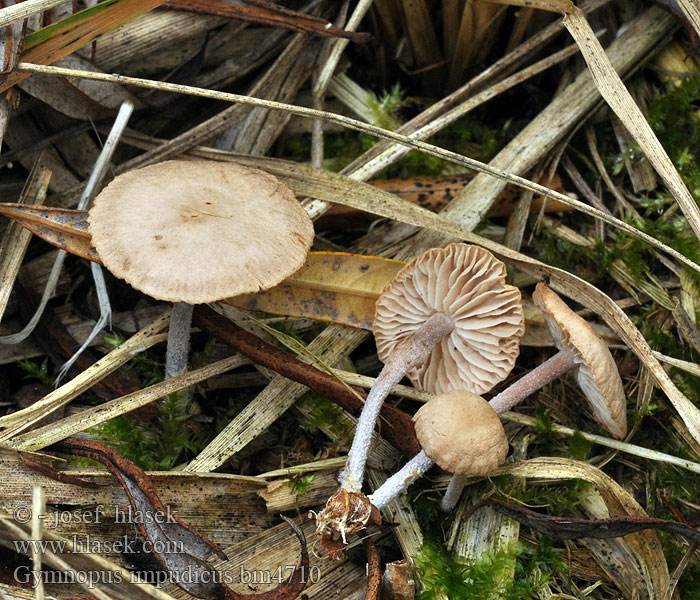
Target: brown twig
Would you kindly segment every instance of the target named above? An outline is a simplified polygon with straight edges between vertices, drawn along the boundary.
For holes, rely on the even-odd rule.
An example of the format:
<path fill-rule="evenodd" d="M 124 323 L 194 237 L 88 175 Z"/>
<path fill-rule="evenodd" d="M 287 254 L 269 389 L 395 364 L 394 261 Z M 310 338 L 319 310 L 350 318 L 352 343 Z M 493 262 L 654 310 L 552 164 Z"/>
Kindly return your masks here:
<path fill-rule="evenodd" d="M 366 600 L 379 600 L 381 578 L 380 561 L 380 557 L 373 540 L 370 538 L 366 538 L 365 543 L 367 554 L 368 578 L 368 585 L 366 593 Z"/>
<path fill-rule="evenodd" d="M 222 342 L 226 343 L 258 364 L 268 367 L 277 373 L 294 381 L 303 384 L 331 400 L 355 416 L 361 412 L 363 404 L 353 392 L 348 389 L 335 377 L 299 360 L 289 353 L 280 350 L 241 328 L 206 305 L 199 305 L 194 309 L 193 324 Z M 381 433 L 388 442 L 408 457 L 412 457 L 420 451 L 420 446 L 416 437 L 412 419 L 409 415 L 394 407 L 385 404 L 382 408 L 381 415 L 385 423 Z"/>

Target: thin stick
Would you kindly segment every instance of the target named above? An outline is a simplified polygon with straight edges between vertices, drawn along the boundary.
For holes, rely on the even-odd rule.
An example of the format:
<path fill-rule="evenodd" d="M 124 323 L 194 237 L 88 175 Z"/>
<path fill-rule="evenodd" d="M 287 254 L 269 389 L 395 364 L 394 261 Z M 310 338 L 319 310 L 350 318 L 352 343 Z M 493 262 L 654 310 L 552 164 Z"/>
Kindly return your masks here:
<path fill-rule="evenodd" d="M 15 5 L 0 10 L 0 27 L 4 27 L 12 23 L 19 21 L 39 12 L 50 9 L 65 3 L 65 0 L 25 0 L 25 1 Z"/>
<path fill-rule="evenodd" d="M 44 488 L 40 485 L 34 485 L 32 499 L 32 514 L 31 529 L 32 539 L 38 542 L 42 539 L 42 519 L 45 512 L 45 495 Z M 39 544 L 32 544 L 31 555 L 32 553 L 33 583 L 36 600 L 44 600 L 45 596 L 44 589 L 41 566 L 42 558 L 42 553 Z"/>
<path fill-rule="evenodd" d="M 322 97 L 334 72 L 343 51 L 349 42 L 349 39 L 337 39 L 334 44 L 314 86 L 313 93 L 318 97 Z M 357 5 L 346 26 L 344 31 L 355 31 L 365 14 L 372 4 L 372 0 L 360 0 Z"/>
<path fill-rule="evenodd" d="M 488 174 L 496 178 L 507 181 L 546 197 L 553 198 L 588 215 L 608 223 L 646 242 L 694 270 L 700 272 L 700 266 L 676 251 L 636 228 L 620 220 L 577 200 L 536 183 L 481 162 L 418 140 L 346 117 L 332 113 L 283 103 L 236 94 L 209 90 L 192 86 L 153 81 L 147 79 L 27 63 L 19 63 L 16 68 L 21 71 L 89 79 L 185 94 L 285 111 L 300 116 L 321 119 L 413 148 L 456 164 Z"/>

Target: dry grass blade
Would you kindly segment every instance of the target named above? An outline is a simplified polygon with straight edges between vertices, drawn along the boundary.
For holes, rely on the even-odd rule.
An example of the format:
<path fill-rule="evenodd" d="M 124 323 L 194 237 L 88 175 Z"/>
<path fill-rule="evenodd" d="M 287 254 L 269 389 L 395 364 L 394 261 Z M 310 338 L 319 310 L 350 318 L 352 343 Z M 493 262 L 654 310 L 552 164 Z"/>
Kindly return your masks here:
<path fill-rule="evenodd" d="M 25 0 L 25 1 L 2 9 L 0 12 L 0 27 L 4 27 L 14 22 L 22 20 L 36 13 L 64 4 L 66 0 Z"/>
<path fill-rule="evenodd" d="M 32 234 L 17 223 L 12 223 L 5 232 L 0 243 L 0 322 L 3 318 L 12 289 Z M 52 173 L 38 162 L 30 174 L 20 199 L 20 203 L 30 205 L 42 205 L 45 198 Z"/>
<path fill-rule="evenodd" d="M 325 64 L 324 64 L 314 85 L 313 92 L 316 96 L 323 96 L 330 80 L 337 66 L 343 51 L 350 41 L 346 39 L 339 39 L 334 41 Z M 372 0 L 359 0 L 345 27 L 345 31 L 355 31 L 372 4 Z"/>
<path fill-rule="evenodd" d="M 238 354 L 209 365 L 166 380 L 125 396 L 82 411 L 51 424 L 12 438 L 7 441 L 14 448 L 25 450 L 38 450 L 118 416 L 132 411 L 163 397 L 248 363 L 248 359 Z"/>
<path fill-rule="evenodd" d="M 29 407 L 15 412 L 0 418 L 0 440 L 6 440 L 25 430 L 55 410 L 66 404 L 125 363 L 135 355 L 160 342 L 165 341 L 167 334 L 159 334 L 169 323 L 170 310 L 133 336 L 119 347 L 113 350 L 80 374 Z"/>
<path fill-rule="evenodd" d="M 565 25 L 578 45 L 600 93 L 634 138 L 651 163 L 662 178 L 680 206 L 696 236 L 700 238 L 700 209 L 669 157 L 611 63 L 596 38 L 583 12 L 568 0 L 495 0 L 500 3 L 539 8 L 563 13 Z"/>
<path fill-rule="evenodd" d="M 137 78 L 88 72 L 26 63 L 20 63 L 17 69 L 30 72 L 45 73 L 71 77 L 79 77 L 188 94 L 284 111 L 302 116 L 321 119 L 386 139 L 439 157 L 459 165 L 485 173 L 499 180 L 499 185 L 503 186 L 509 182 L 548 197 L 554 198 L 584 213 L 609 223 L 654 246 L 691 268 L 700 272 L 700 266 L 659 241 L 624 222 L 561 193 L 501 169 L 421 141 L 333 113 L 235 94 L 219 92 L 188 86 L 158 82 Z M 480 210 L 470 210 L 471 218 L 478 217 L 474 225 L 484 216 Z M 487 210 L 490 205 L 482 209 Z"/>

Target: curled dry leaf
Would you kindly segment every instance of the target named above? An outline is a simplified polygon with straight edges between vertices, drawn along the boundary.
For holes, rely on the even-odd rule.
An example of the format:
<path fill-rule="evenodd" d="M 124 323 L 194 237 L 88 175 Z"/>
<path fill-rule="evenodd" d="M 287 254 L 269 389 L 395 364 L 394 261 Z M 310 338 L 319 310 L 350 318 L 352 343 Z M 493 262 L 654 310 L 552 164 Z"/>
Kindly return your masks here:
<path fill-rule="evenodd" d="M 619 537 L 647 529 L 653 529 L 681 535 L 692 542 L 700 543 L 700 532 L 685 524 L 670 520 L 638 516 L 618 517 L 612 517 L 604 519 L 589 519 L 573 518 L 545 515 L 518 505 L 513 505 L 490 498 L 486 503 L 496 511 L 513 519 L 543 534 L 564 539 L 575 539 L 588 537 L 601 539 Z"/>
<path fill-rule="evenodd" d="M 0 203 L 0 214 L 12 219 L 39 237 L 57 247 L 70 253 L 97 263 L 101 263 L 97 254 L 91 243 L 91 237 L 87 230 L 87 211 L 38 206 L 29 206 L 21 204 L 7 203 Z"/>
<path fill-rule="evenodd" d="M 646 514 L 630 493 L 599 469 L 586 463 L 566 458 L 552 457 L 541 457 L 502 466 L 496 473 L 547 480 L 578 479 L 591 483 L 602 498 L 608 514 L 617 517 L 647 518 Z M 633 559 L 625 564 L 630 570 L 630 581 L 620 583 L 623 587 L 632 582 L 629 588 L 633 588 L 640 597 L 661 598 L 668 585 L 669 577 L 667 564 L 662 547 L 657 534 L 653 529 L 642 529 L 630 534 L 620 541 L 624 543 L 626 553 Z"/>
<path fill-rule="evenodd" d="M 226 561 L 226 556 L 215 544 L 173 515 L 156 494 L 150 478 L 137 466 L 114 450 L 98 443 L 77 438 L 69 438 L 55 445 L 53 449 L 90 458 L 104 464 L 123 486 L 133 510 L 134 520 L 154 555 L 166 570 L 174 575 L 173 582 L 191 595 L 208 600 L 218 600 L 224 598 L 232 600 L 292 600 L 298 596 L 305 585 L 304 573 L 308 572 L 309 560 L 303 533 L 291 520 L 285 518 L 301 543 L 301 563 L 286 582 L 265 593 L 252 595 L 239 595 L 221 583 L 222 579 L 205 560 L 212 554 Z"/>

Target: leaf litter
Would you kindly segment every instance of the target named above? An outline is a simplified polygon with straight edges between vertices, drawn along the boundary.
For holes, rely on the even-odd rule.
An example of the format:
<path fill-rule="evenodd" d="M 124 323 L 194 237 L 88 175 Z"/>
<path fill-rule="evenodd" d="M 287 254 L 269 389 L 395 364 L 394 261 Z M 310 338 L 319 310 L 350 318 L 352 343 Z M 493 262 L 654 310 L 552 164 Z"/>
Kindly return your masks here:
<path fill-rule="evenodd" d="M 167 313 L 32 406 L 0 416 L 1 439 L 8 447 L 38 450 L 73 435 L 96 435 L 92 429 L 173 394 L 191 394 L 194 383 L 225 377 L 233 389 L 246 389 L 243 368 L 270 384 L 234 399 L 203 447 L 182 446 L 183 476 L 191 482 L 218 467 L 235 465 L 256 474 L 286 470 L 255 468 L 273 438 L 283 451 L 277 465 L 338 464 L 348 446 L 337 426 L 355 427 L 351 416 L 327 404 L 326 396 L 351 413 L 360 409 L 362 396 L 348 385 L 371 385 L 372 379 L 348 372 L 370 359 L 364 373 L 377 373 L 367 341 L 375 299 L 404 261 L 431 247 L 457 239 L 485 247 L 514 269 L 510 275 L 522 290 L 541 279 L 607 325 L 616 345 L 632 352 L 616 352 L 630 398 L 649 380 L 630 438 L 620 443 L 586 431 L 592 424 L 562 407 L 577 395 L 563 383 L 550 386 L 520 415 L 505 415 L 520 460 L 498 471 L 514 480 L 511 497 L 536 495 L 542 480 L 552 480 L 549 516 L 493 501 L 491 506 L 539 532 L 534 538 L 505 519 L 486 518 L 492 539 L 480 541 L 482 557 L 515 551 L 494 545 L 498 537 L 542 550 L 542 535 L 568 537 L 596 580 L 586 594 L 603 598 L 616 591 L 626 597 L 668 598 L 677 584 L 687 591 L 698 563 L 679 536 L 696 543 L 698 522 L 687 511 L 700 500 L 668 463 L 694 471 L 700 445 L 700 414 L 693 399 L 694 374 L 696 329 L 695 274 L 699 254 L 679 242 L 694 239 L 700 223 L 696 205 L 680 175 L 688 175 L 676 158 L 679 175 L 636 104 L 647 73 L 632 75 L 636 93 L 628 95 L 614 68 L 625 78 L 672 31 L 675 19 L 657 7 L 624 15 L 629 27 L 604 51 L 588 22 L 614 26 L 594 11 L 605 1 L 584 3 L 578 8 L 568 1 L 502 2 L 521 6 L 516 12 L 498 6 L 444 1 L 434 15 L 424 3 L 359 2 L 350 20 L 352 32 L 368 8 L 373 18 L 373 51 L 405 36 L 407 52 L 391 55 L 419 92 L 443 83 L 457 89 L 406 123 L 390 131 L 346 116 L 298 94 L 308 83 L 300 65 L 318 55 L 315 91 L 332 90 L 343 104 L 343 87 L 327 84 L 343 51 L 357 64 L 370 53 L 340 39 L 323 47 L 297 34 L 267 38 L 283 52 L 266 73 L 261 56 L 207 64 L 207 55 L 217 52 L 217 31 L 235 11 L 211 1 L 187 22 L 202 24 L 178 64 L 196 59 L 196 69 L 182 69 L 185 84 L 150 81 L 133 72 L 115 76 L 85 62 L 63 67 L 43 67 L 80 48 L 82 61 L 95 60 L 94 37 L 152 8 L 123 0 L 108 2 L 27 35 L 23 52 L 9 37 L 6 88 L 37 72 L 47 81 L 60 77 L 99 81 L 101 86 L 148 87 L 170 95 L 174 128 L 152 114 L 125 132 L 124 141 L 146 150 L 145 154 L 121 151 L 114 166 L 117 172 L 183 153 L 212 160 L 232 160 L 269 171 L 290 185 L 314 219 L 339 205 L 387 220 L 367 228 L 366 222 L 346 229 L 320 219 L 316 245 L 339 252 L 311 253 L 305 269 L 266 294 L 227 302 L 269 314 L 244 320 L 228 306 L 197 309 L 200 329 L 246 356 L 203 350 L 197 370 L 90 407 L 90 388 L 126 364 L 143 371 L 165 336 Z M 470 158 L 464 146 L 421 141 L 457 126 L 464 115 L 505 90 L 505 75 L 533 56 L 537 40 L 550 39 L 568 28 L 590 68 L 577 72 L 566 61 L 573 49 L 546 64 L 567 74 L 557 97 L 483 161 Z M 83 129 L 75 140 L 57 138 L 63 153 L 22 161 L 36 166 L 26 199 L 40 203 L 48 187 L 46 207 L 4 203 L 0 210 L 40 238 L 76 256 L 99 262 L 85 229 L 85 214 L 72 210 L 82 187 L 75 175 L 92 167 L 77 149 L 92 134 Z M 586 203 L 568 192 L 568 180 L 546 187 L 563 153 L 567 165 L 581 157 L 576 135 L 569 132 L 599 105 L 603 96 L 636 143 L 636 161 L 645 153 L 672 194 L 656 193 L 661 208 L 653 219 L 641 199 L 629 194 L 618 172 L 608 177 L 592 136 L 593 160 L 579 165 Z M 443 541 L 434 503 L 442 475 L 437 476 L 385 510 L 399 548 L 368 538 L 369 580 L 357 576 L 350 556 L 306 587 L 310 598 L 323 593 L 324 579 L 342 582 L 348 593 L 377 595 L 380 557 L 419 565 L 430 543 Z M 358 157 L 341 174 L 287 160 L 284 127 L 292 114 L 333 124 L 384 140 Z M 386 406 L 370 460 L 369 485 L 375 489 L 395 468 L 400 451 L 413 453 L 410 416 L 422 393 L 398 387 L 403 407 Z M 312 16 L 266 2 L 249 2 L 242 11 L 274 18 L 296 32 L 302 27 L 359 41 L 365 34 L 342 34 L 343 24 L 328 6 Z M 39 105 L 74 118 L 111 118 L 114 107 L 83 87 L 79 108 L 61 109 L 72 97 L 68 87 L 39 90 L 38 83 L 22 87 Z M 131 503 L 158 505 L 152 485 L 112 450 L 80 440 L 73 450 L 102 458 L 124 485 Z M 470 167 L 482 173 L 453 189 L 436 187 L 440 202 L 426 202 L 419 190 L 429 182 L 422 171 L 411 172 L 411 148 L 440 161 L 441 177 L 462 176 L 456 168 Z M 2 299 L 10 297 L 29 238 L 17 227 L 3 240 Z M 531 564 L 520 549 L 498 571 L 497 597 L 527 597 L 534 592 L 519 569 Z M 227 85 L 258 69 L 263 73 L 251 89 L 220 92 L 188 84 L 213 68 Z M 187 122 L 187 95 L 237 103 L 204 123 Z M 506 180 L 527 190 L 494 219 L 511 218 L 507 228 L 475 229 L 493 206 L 499 206 Z M 372 186 L 361 183 L 403 157 L 403 173 L 412 176 L 407 186 Z M 592 252 L 614 245 L 620 258 L 603 258 L 594 284 L 590 268 L 577 263 L 571 243 Z M 571 596 L 581 591 L 564 568 L 553 566 L 538 587 Z M 421 567 L 415 574 L 423 597 L 452 597 L 448 574 L 421 582 Z M 212 419 L 198 400 L 181 419 L 192 429 L 205 430 Z M 556 498 L 566 479 L 591 482 L 596 488 L 579 489 L 570 507 Z M 566 246 L 566 260 L 548 260 L 542 249 L 554 231 Z M 548 198 L 597 219 L 594 228 L 548 206 Z M 310 482 L 278 475 L 260 479 L 258 485 L 308 488 Z M 520 371 L 536 365 L 546 341 L 523 347 Z M 477 536 L 467 509 L 466 496 L 454 526 L 467 537 Z M 147 17 L 168 14 L 167 10 L 143 16 L 121 30 L 147 42 L 150 32 L 138 26 Z M 8 108 L 8 140 L 14 152 L 13 120 L 27 128 L 27 117 Z M 491 54 L 502 59 L 481 74 L 461 58 L 484 62 Z M 32 430 L 45 416 L 66 406 L 72 411 L 57 421 Z M 202 598 L 239 593 L 216 588 L 188 589 Z M 636 264 L 631 248 L 642 248 L 659 263 Z M 183 568 L 183 554 L 160 557 L 168 570 Z M 173 538 L 161 527 L 141 531 L 153 541 Z M 289 598 L 301 592 L 304 567 L 296 572 Z M 208 572 L 199 544 L 190 564 Z M 321 137 L 312 135 L 311 153 L 322 158 Z M 664 424 L 654 413 L 660 405 L 675 417 Z M 588 461 L 546 457 L 564 450 Z M 396 66 L 384 58 L 376 62 L 384 76 Z M 593 443 L 615 450 L 604 457 L 592 453 Z M 604 186 L 591 179 L 592 163 L 603 173 Z M 471 104 L 468 95 L 483 85 L 485 96 Z M 499 37 L 511 27 L 506 51 L 499 50 Z M 617 464 L 620 483 L 603 473 Z M 674 14 L 694 14 L 682 0 Z M 564 20 L 551 20 L 543 11 L 563 12 Z M 36 122 L 54 134 L 37 108 Z M 192 9 L 188 3 L 169 2 L 167 8 Z M 267 324 L 270 312 L 284 317 L 273 326 Z M 68 310 L 81 311 L 80 302 L 70 297 Z M 89 497 L 77 490 L 77 501 L 89 507 Z M 469 46 L 476 30 L 484 47 Z M 289 437 L 300 425 L 317 428 Z M 286 494 L 282 506 L 294 506 L 294 495 Z M 677 227 L 678 238 L 668 234 L 667 222 Z M 676 330 L 681 347 L 666 340 Z M 438 22 L 439 10 L 456 20 Z M 541 66 L 527 76 L 544 78 Z M 649 435 L 654 426 L 663 429 L 663 436 Z M 3 520 L 4 531 L 20 531 Z M 156 62 L 146 68 L 162 74 Z M 42 251 L 34 240 L 28 251 Z M 330 323 L 319 335 L 319 321 Z M 673 535 L 659 538 L 656 528 Z"/>

